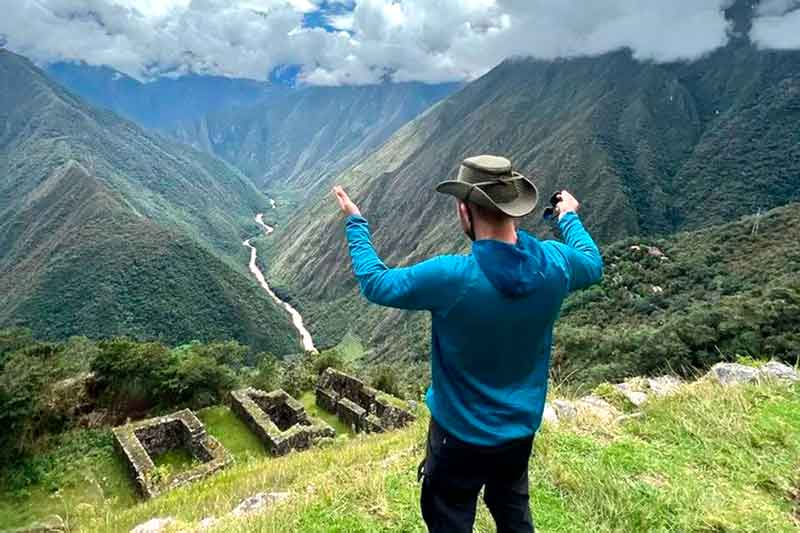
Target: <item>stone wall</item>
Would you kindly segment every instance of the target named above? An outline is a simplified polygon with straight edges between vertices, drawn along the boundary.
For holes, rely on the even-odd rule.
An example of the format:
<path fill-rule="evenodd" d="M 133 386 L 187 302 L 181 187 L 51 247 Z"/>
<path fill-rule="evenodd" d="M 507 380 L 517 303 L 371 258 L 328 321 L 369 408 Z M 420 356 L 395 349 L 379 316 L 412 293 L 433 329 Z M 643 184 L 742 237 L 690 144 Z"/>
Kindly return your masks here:
<path fill-rule="evenodd" d="M 231 408 L 264 443 L 268 451 L 273 455 L 283 455 L 293 450 L 302 450 L 308 448 L 321 439 L 335 437 L 335 430 L 323 421 L 310 417 L 299 402 L 281 389 L 268 393 L 252 388 L 247 388 L 231 392 Z"/>
<path fill-rule="evenodd" d="M 204 426 L 190 410 L 185 409 L 172 414 L 140 421 L 113 429 L 116 447 L 123 456 L 134 478 L 138 490 L 143 497 L 148 498 L 156 496 L 165 491 L 207 476 L 229 465 L 233 461 L 223 446 L 206 432 Z M 180 473 L 169 479 L 159 479 L 153 458 L 175 448 L 185 448 L 201 464 L 191 469 Z"/>
<path fill-rule="evenodd" d="M 402 401 L 366 385 L 356 378 L 329 367 L 320 377 L 315 392 L 317 406 L 338 416 L 341 421 L 357 432 L 381 432 L 405 426 L 416 418 L 404 406 Z"/>

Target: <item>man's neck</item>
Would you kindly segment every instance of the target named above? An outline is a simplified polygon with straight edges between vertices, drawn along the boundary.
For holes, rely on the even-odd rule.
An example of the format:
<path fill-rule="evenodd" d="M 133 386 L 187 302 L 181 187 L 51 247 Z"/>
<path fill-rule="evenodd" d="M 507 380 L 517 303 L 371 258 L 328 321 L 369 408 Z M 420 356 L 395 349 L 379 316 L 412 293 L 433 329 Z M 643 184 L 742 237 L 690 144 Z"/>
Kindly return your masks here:
<path fill-rule="evenodd" d="M 475 231 L 476 240 L 495 240 L 507 243 L 513 245 L 517 243 L 517 234 L 516 227 L 513 223 L 505 224 L 501 226 L 491 226 L 479 223 L 476 227 L 476 233 Z"/>

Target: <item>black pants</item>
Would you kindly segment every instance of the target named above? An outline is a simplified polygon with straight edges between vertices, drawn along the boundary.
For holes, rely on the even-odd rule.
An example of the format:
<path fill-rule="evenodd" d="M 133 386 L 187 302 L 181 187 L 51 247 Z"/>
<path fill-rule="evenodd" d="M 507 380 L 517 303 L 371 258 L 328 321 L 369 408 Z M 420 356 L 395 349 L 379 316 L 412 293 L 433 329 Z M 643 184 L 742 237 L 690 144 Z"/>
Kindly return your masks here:
<path fill-rule="evenodd" d="M 472 532 L 480 489 L 485 486 L 484 500 L 496 523 L 498 533 L 533 532 L 534 528 L 529 506 L 528 463 L 531 454 L 533 437 L 517 440 L 495 447 L 484 447 L 467 444 L 450 435 L 431 419 L 428 435 L 426 457 L 419 470 L 423 479 L 421 497 L 421 511 L 430 533 L 445 533 Z"/>

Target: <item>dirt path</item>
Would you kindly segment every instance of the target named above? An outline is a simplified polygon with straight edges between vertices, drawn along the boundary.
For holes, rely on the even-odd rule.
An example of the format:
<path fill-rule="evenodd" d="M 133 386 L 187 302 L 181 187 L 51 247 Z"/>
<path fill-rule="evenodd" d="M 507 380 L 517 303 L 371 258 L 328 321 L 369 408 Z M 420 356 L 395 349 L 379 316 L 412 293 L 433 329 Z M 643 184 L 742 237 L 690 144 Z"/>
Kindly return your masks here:
<path fill-rule="evenodd" d="M 252 238 L 243 242 L 243 245 L 249 248 L 251 252 L 249 265 L 249 269 L 262 287 L 276 303 L 285 309 L 291 317 L 293 325 L 300 335 L 303 349 L 308 352 L 312 352 L 317 353 L 311 334 L 304 325 L 303 319 L 299 312 L 292 306 L 278 297 L 270 287 L 266 281 L 264 276 L 257 264 L 257 249 L 251 244 Z M 258 213 L 255 218 L 256 222 L 263 228 L 266 235 L 271 234 L 275 229 L 265 223 L 263 219 L 263 213 Z"/>

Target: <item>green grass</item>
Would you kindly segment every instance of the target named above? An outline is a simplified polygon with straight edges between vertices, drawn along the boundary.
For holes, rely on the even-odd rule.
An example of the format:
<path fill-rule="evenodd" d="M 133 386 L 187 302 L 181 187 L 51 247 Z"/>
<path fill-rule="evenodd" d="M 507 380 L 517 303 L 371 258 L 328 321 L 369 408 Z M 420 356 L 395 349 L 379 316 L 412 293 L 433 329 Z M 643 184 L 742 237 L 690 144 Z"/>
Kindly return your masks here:
<path fill-rule="evenodd" d="M 208 433 L 216 438 L 234 458 L 236 462 L 245 462 L 266 457 L 266 452 L 264 446 L 258 438 L 227 406 L 216 406 L 203 409 L 197 412 L 197 416 L 204 424 Z"/>
<path fill-rule="evenodd" d="M 326 411 L 318 407 L 315 400 L 315 394 L 312 390 L 302 394 L 298 399 L 304 406 L 307 412 L 312 416 L 323 420 L 333 427 L 336 432 L 337 436 L 349 436 L 353 434 L 352 429 L 348 426 L 339 420 L 337 416 Z"/>
<path fill-rule="evenodd" d="M 156 468 L 164 468 L 168 469 L 170 473 L 175 474 L 185 471 L 197 465 L 197 461 L 193 456 L 189 450 L 183 447 L 176 447 L 152 458 Z"/>
<path fill-rule="evenodd" d="M 791 495 L 800 474 L 800 389 L 760 385 L 727 388 L 705 382 L 685 387 L 676 397 L 649 402 L 642 417 L 619 424 L 544 427 L 537 437 L 530 469 L 533 514 L 540 532 L 624 532 L 633 531 L 728 532 L 797 532 L 796 505 Z M 414 476 L 422 453 L 427 419 L 423 416 L 406 430 L 379 435 L 357 436 L 319 448 L 274 459 L 241 463 L 201 483 L 184 487 L 122 512 L 106 513 L 94 507 L 80 513 L 77 531 L 124 531 L 155 516 L 173 516 L 189 526 L 208 516 L 224 516 L 243 499 L 258 492 L 289 490 L 290 499 L 248 519 L 223 518 L 214 531 L 236 532 L 425 531 L 418 510 L 419 487 Z M 491 519 L 481 503 L 475 531 L 494 531 Z"/>
<path fill-rule="evenodd" d="M 98 430 L 80 430 L 63 435 L 51 449 L 36 456 L 5 468 L 0 474 L 0 529 L 20 527 L 44 520 L 70 524 L 76 512 L 105 513 L 116 513 L 135 505 L 137 498 L 134 487 L 126 466 L 113 448 L 110 432 Z"/>

